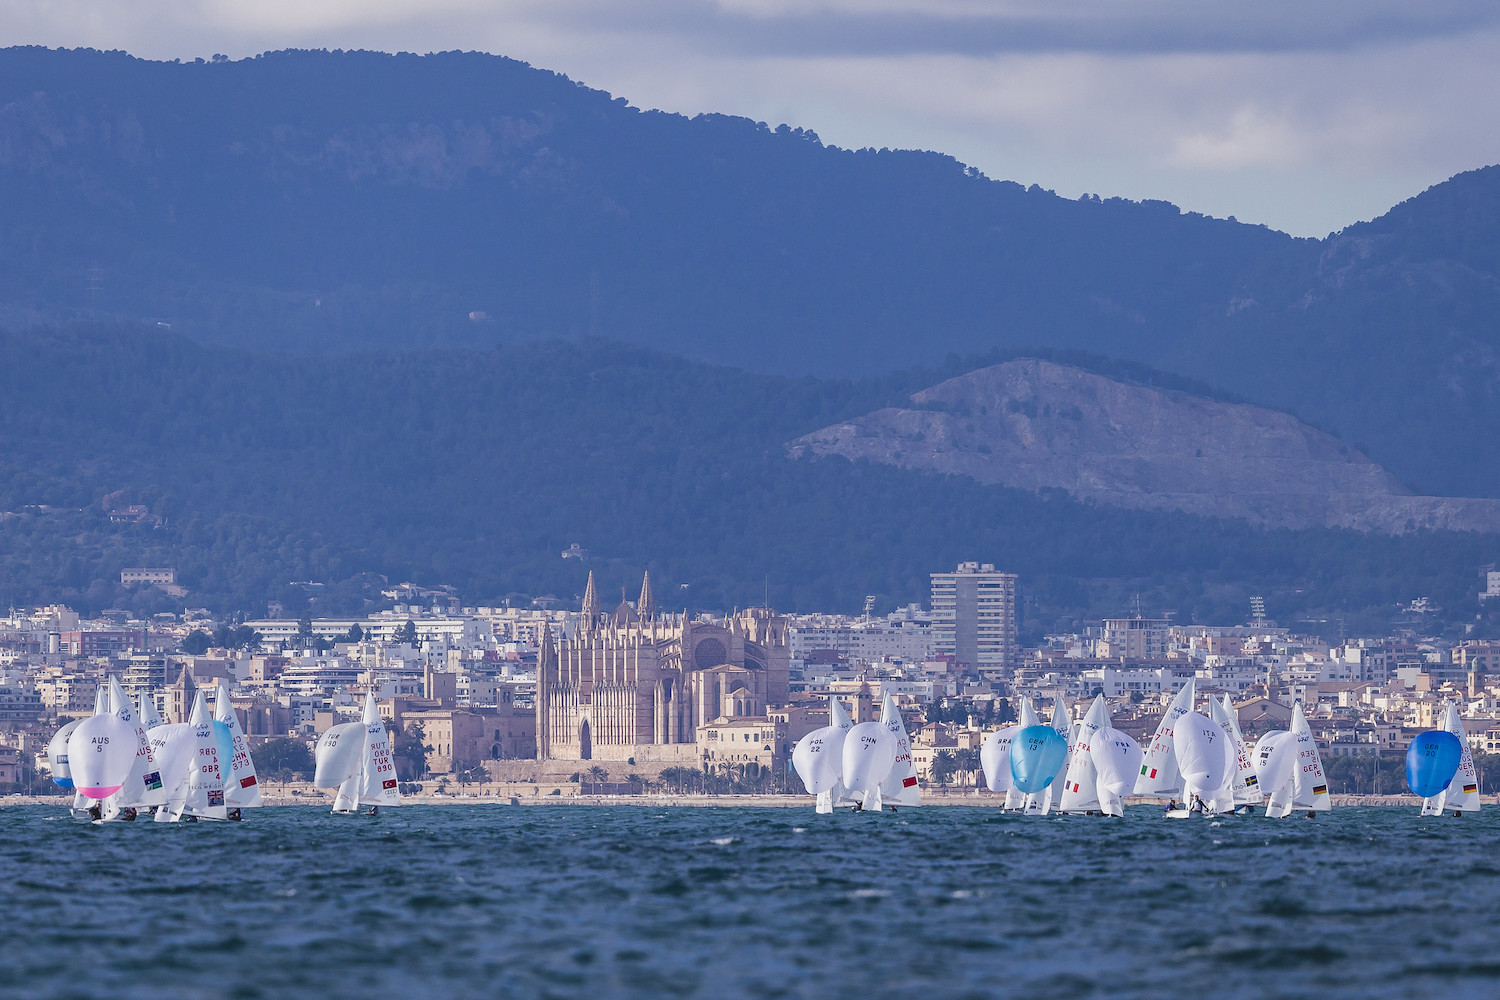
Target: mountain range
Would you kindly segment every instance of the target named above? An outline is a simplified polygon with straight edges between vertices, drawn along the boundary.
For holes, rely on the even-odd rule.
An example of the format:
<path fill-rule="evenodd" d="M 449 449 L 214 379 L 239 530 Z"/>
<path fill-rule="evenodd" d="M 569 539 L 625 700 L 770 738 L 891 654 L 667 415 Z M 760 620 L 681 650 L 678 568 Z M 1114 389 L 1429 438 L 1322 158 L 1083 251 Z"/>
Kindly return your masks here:
<path fill-rule="evenodd" d="M 371 573 L 412 573 L 494 598 L 576 586 L 556 553 L 577 540 L 616 566 L 622 579 L 649 562 L 708 603 L 739 603 L 783 581 L 783 605 L 854 604 L 870 589 L 894 601 L 921 600 L 925 573 L 962 557 L 1012 562 L 1031 575 L 1033 600 L 1061 617 L 1118 600 L 1120 586 L 1198 614 L 1240 602 L 1249 587 L 1281 594 L 1297 612 L 1371 608 L 1426 594 L 1457 609 L 1495 555 L 1488 503 L 1500 495 L 1500 167 L 1464 173 L 1323 241 L 1181 211 L 1169 203 L 1064 197 L 983 174 L 939 152 L 835 148 L 811 131 L 719 115 L 690 118 L 636 107 L 553 72 L 483 53 L 270 52 L 254 59 L 154 63 L 116 51 L 0 49 L 0 323 L 10 385 L 0 426 L 7 480 L 0 551 L 13 592 L 90 603 L 124 599 L 109 580 L 120 562 L 174 558 L 196 594 L 244 607 L 306 577 L 362 581 L 340 599 L 357 606 Z M 1174 492 L 1171 461 L 1101 462 L 1143 386 L 1197 433 L 1188 465 L 1211 501 L 1110 505 Z M 1280 440 L 1310 461 L 1257 467 L 1293 477 L 1302 513 L 1268 512 L 1242 488 L 1229 441 Z M 953 410 L 987 378 L 976 371 L 1030 357 L 1071 373 L 1037 398 L 989 387 L 993 407 L 983 428 Z M 895 453 L 833 445 L 885 422 L 877 438 L 923 428 L 951 441 L 941 460 L 888 464 Z M 99 504 L 124 490 L 167 519 L 162 529 L 110 526 Z M 994 449 L 1024 424 L 1052 444 L 1007 471 Z M 1228 420 L 1218 455 L 1191 410 Z M 789 456 L 788 442 L 816 443 L 824 461 Z M 1069 436 L 1073 409 L 1088 415 L 1087 432 Z M 1191 434 L 1155 448 L 1180 458 Z"/>

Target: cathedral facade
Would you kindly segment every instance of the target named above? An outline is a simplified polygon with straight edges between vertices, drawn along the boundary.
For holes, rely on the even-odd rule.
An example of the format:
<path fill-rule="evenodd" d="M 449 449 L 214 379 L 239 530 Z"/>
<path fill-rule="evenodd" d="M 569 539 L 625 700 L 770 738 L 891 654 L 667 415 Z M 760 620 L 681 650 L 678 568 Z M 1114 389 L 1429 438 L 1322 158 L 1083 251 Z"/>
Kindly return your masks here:
<path fill-rule="evenodd" d="M 601 612 L 593 576 L 590 572 L 580 617 L 573 632 L 556 645 L 544 634 L 538 656 L 537 741 L 539 759 L 697 762 L 696 728 L 722 717 L 764 716 L 767 706 L 786 703 L 790 657 L 785 621 L 766 609 L 751 609 L 715 622 L 695 622 L 682 615 L 658 615 L 648 573 L 634 608 L 623 600 L 613 612 Z"/>

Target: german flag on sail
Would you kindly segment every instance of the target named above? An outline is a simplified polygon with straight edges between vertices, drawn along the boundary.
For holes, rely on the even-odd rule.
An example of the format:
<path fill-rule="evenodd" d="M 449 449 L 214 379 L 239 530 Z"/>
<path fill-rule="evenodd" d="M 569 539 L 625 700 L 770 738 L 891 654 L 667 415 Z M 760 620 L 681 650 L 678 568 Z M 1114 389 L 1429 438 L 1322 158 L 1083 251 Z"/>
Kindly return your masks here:
<path fill-rule="evenodd" d="M 1477 784 L 1467 784 L 1463 786 L 1463 794 L 1471 794 L 1477 792 Z"/>
<path fill-rule="evenodd" d="M 1327 794 L 1327 785 L 1319 785 L 1313 787 L 1313 794 L 1316 795 Z"/>

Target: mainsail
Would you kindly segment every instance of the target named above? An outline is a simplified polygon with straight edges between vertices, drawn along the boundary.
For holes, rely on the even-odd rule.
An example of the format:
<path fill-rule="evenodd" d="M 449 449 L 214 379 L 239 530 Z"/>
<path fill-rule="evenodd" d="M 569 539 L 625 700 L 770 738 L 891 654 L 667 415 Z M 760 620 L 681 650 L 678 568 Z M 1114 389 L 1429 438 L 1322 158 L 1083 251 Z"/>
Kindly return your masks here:
<path fill-rule="evenodd" d="M 1177 721 L 1191 710 L 1195 699 L 1195 678 L 1189 678 L 1170 704 L 1146 749 L 1134 791 L 1136 795 L 1157 796 L 1175 798 L 1181 793 L 1183 787 L 1173 747 L 1173 733 Z"/>
<path fill-rule="evenodd" d="M 1069 764 L 1065 775 L 1058 807 L 1062 813 L 1079 813 L 1099 810 L 1098 775 L 1092 756 L 1092 746 L 1096 733 L 1110 726 L 1111 721 L 1104 695 L 1098 694 L 1079 726 L 1071 747 Z"/>

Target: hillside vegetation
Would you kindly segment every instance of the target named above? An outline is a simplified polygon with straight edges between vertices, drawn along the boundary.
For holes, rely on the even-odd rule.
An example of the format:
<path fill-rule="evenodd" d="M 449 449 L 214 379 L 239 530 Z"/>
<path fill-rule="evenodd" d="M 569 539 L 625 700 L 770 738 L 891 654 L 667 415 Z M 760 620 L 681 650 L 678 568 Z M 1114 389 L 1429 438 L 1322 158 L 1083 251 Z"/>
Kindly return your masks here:
<path fill-rule="evenodd" d="M 92 610 L 119 605 L 149 610 L 179 604 L 154 591 L 122 592 L 114 582 L 125 565 L 176 565 L 192 606 L 260 614 L 268 598 L 303 607 L 291 580 L 328 583 L 323 609 L 354 612 L 378 597 L 379 577 L 456 585 L 466 603 L 521 601 L 549 592 L 569 601 L 581 591 L 586 566 L 559 556 L 574 541 L 589 549 L 607 595 L 650 566 L 664 604 L 706 609 L 770 601 L 781 609 L 856 609 L 867 592 L 884 606 L 927 599 L 927 574 L 973 557 L 1022 573 L 1028 630 L 1041 630 L 1129 606 L 1134 595 L 1185 620 L 1241 620 L 1250 593 L 1265 593 L 1273 614 L 1385 621 L 1399 602 L 1426 595 L 1459 621 L 1472 615 L 1480 563 L 1500 558 L 1496 536 L 1420 532 L 1394 539 L 1330 530 L 1255 530 L 1240 522 L 1089 506 L 1055 491 L 1038 494 L 845 460 L 793 461 L 785 455 L 786 440 L 870 410 L 936 378 L 932 371 L 877 381 L 792 379 L 694 363 L 609 342 L 551 343 L 482 351 L 376 352 L 334 356 L 252 355 L 149 329 L 108 327 L 0 333 L 0 369 L 9 374 L 0 402 L 0 511 L 0 601 L 64 600 Z M 167 520 L 164 526 L 109 524 L 100 501 L 120 490 L 113 503 L 140 502 Z"/>

